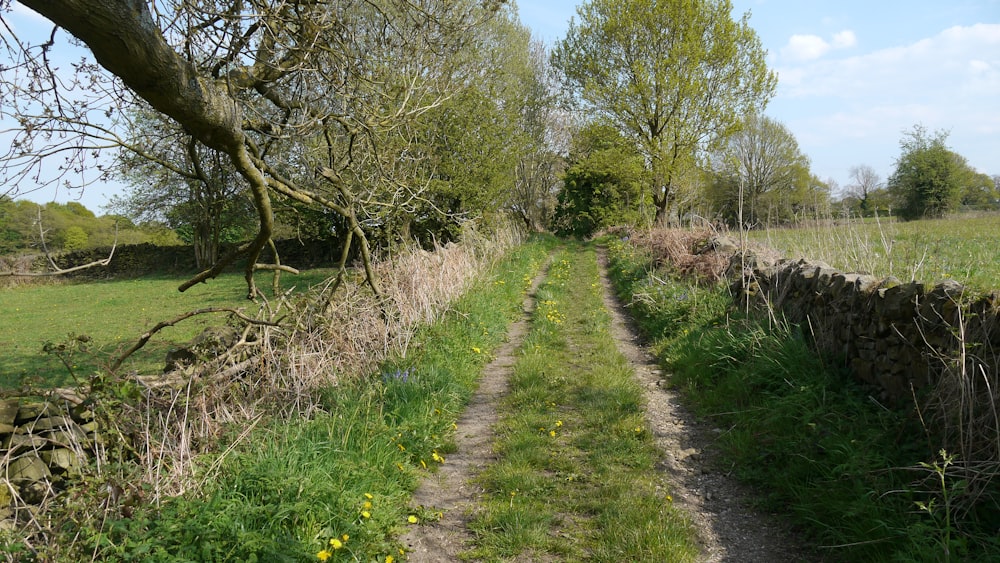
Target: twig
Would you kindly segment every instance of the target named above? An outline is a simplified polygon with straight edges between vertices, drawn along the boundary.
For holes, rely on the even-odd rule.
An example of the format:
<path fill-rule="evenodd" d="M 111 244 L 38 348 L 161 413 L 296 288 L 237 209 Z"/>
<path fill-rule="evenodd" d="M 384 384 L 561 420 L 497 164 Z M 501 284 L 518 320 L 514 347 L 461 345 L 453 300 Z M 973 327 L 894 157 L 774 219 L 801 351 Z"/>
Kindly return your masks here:
<path fill-rule="evenodd" d="M 162 321 L 141 336 L 138 341 L 121 356 L 115 360 L 110 369 L 111 372 L 115 372 L 127 358 L 140 349 L 149 341 L 152 336 L 163 329 L 174 325 L 184 320 L 197 315 L 212 313 L 227 312 L 235 315 L 245 322 L 256 325 L 277 327 L 281 325 L 278 322 L 266 321 L 248 317 L 238 310 L 230 308 L 205 308 L 185 313 L 168 321 Z"/>

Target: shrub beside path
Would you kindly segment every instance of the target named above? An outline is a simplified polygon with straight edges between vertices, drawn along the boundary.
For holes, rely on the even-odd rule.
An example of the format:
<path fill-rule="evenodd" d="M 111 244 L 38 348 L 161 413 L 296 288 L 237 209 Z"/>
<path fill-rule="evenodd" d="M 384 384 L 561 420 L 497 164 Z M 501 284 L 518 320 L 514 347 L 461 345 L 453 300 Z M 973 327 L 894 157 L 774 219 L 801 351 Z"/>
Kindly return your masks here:
<path fill-rule="evenodd" d="M 820 557 L 808 550 L 785 525 L 773 516 L 755 511 L 748 505 L 753 493 L 738 485 L 716 465 L 712 443 L 719 431 L 699 422 L 681 406 L 677 394 L 663 386 L 663 377 L 652 356 L 639 345 L 637 334 L 630 325 L 624 307 L 615 297 L 607 276 L 606 256 L 599 252 L 600 276 L 604 305 L 611 317 L 610 332 L 620 353 L 627 358 L 636 380 L 644 391 L 647 424 L 662 455 L 655 469 L 669 485 L 673 503 L 687 514 L 701 551 L 698 561 L 718 562 L 729 561 L 739 562 L 820 561 Z M 485 369 L 477 392 L 457 424 L 455 441 L 458 448 L 435 473 L 426 478 L 414 495 L 411 503 L 422 512 L 441 512 L 440 520 L 411 527 L 401 540 L 407 547 L 409 562 L 456 562 L 473 547 L 475 538 L 467 527 L 482 494 L 475 479 L 495 458 L 491 448 L 496 438 L 493 429 L 499 420 L 498 406 L 505 395 L 521 344 L 531 329 L 531 317 L 535 307 L 535 291 L 547 276 L 544 271 L 534 279 L 524 300 L 522 317 L 511 325 L 506 343 L 496 351 L 496 357 Z M 542 559 L 536 550 L 530 557 L 520 556 L 517 561 L 565 561 L 559 554 L 545 554 Z M 676 560 L 670 553 L 650 554 L 649 561 Z M 575 247 L 576 260 L 593 260 L 593 254 Z"/>

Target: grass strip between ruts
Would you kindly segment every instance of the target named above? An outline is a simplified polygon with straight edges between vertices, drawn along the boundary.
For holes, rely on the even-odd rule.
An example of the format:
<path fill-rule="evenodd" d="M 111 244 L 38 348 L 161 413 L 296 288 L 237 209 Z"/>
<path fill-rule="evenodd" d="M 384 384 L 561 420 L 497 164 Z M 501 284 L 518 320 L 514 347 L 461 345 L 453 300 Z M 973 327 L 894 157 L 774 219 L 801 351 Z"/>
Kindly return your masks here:
<path fill-rule="evenodd" d="M 683 513 L 673 506 L 669 488 L 654 467 L 659 455 L 645 421 L 642 393 L 627 360 L 617 351 L 610 332 L 610 317 L 602 302 L 598 265 L 592 246 L 569 245 L 554 258 L 546 281 L 537 290 L 537 308 L 511 379 L 509 396 L 503 401 L 495 450 L 498 460 L 479 477 L 487 495 L 470 525 L 477 536 L 477 546 L 468 556 L 489 561 L 522 558 L 609 561 L 693 561 L 699 553 L 690 524 Z"/>

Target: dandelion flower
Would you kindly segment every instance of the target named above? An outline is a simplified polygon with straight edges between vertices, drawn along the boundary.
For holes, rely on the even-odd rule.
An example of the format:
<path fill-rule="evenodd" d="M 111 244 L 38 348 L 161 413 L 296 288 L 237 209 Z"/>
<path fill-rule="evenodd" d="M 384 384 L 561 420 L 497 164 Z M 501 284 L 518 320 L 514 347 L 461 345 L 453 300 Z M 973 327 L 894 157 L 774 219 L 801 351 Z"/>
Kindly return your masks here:
<path fill-rule="evenodd" d="M 371 502 L 369 501 L 365 501 L 364 505 L 363 503 L 363 508 L 367 510 L 372 508 L 373 506 Z"/>
<path fill-rule="evenodd" d="M 373 499 L 373 495 L 369 493 L 364 493 L 365 498 L 372 500 Z"/>
<path fill-rule="evenodd" d="M 564 424 L 563 423 L 561 420 L 557 420 L 555 424 L 557 428 L 558 427 L 560 427 Z"/>
<path fill-rule="evenodd" d="M 478 347 L 472 347 L 472 351 L 476 354 L 481 354 L 481 349 Z"/>
<path fill-rule="evenodd" d="M 330 546 L 335 550 L 342 549 L 343 545 L 342 541 L 338 538 L 332 538 L 329 543 Z"/>
<path fill-rule="evenodd" d="M 551 437 L 555 437 L 556 436 L 556 432 L 555 430 L 551 430 L 549 433 L 549 434 Z"/>
<path fill-rule="evenodd" d="M 395 559 L 394 558 L 392 555 L 388 555 L 387 557 L 386 555 L 385 563 L 393 563 Z"/>
<path fill-rule="evenodd" d="M 349 540 L 350 536 L 347 534 L 343 534 L 342 537 L 343 542 L 347 542 Z"/>
<path fill-rule="evenodd" d="M 371 517 L 371 515 L 369 511 L 366 510 L 361 512 L 361 516 L 365 519 L 367 519 Z"/>
<path fill-rule="evenodd" d="M 325 550 L 322 550 L 316 554 L 317 558 L 321 561 L 325 561 L 329 559 L 332 555 L 332 552 L 328 551 L 324 549 Z"/>
<path fill-rule="evenodd" d="M 414 524 L 418 523 L 418 519 L 416 515 L 409 515 L 407 520 L 410 524 Z"/>

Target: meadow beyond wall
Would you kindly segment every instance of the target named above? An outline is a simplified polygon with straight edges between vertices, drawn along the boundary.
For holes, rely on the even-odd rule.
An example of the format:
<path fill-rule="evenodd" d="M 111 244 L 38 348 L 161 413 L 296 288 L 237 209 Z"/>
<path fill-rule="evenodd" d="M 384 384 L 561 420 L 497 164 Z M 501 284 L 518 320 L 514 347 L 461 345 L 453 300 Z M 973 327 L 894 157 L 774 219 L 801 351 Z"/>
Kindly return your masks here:
<path fill-rule="evenodd" d="M 984 295 L 970 295 L 960 283 L 949 281 L 931 286 L 917 282 L 903 283 L 894 278 L 878 279 L 871 276 L 838 272 L 822 262 L 781 260 L 773 264 L 764 263 L 751 256 L 743 259 L 738 253 L 733 259 L 733 271 L 744 273 L 735 276 L 734 295 L 743 305 L 772 311 L 810 332 L 818 350 L 835 358 L 842 358 L 861 381 L 878 387 L 880 400 L 900 406 L 928 389 L 934 397 L 956 392 L 990 409 L 997 389 L 998 352 L 1000 348 L 1000 292 L 994 291 Z"/>

